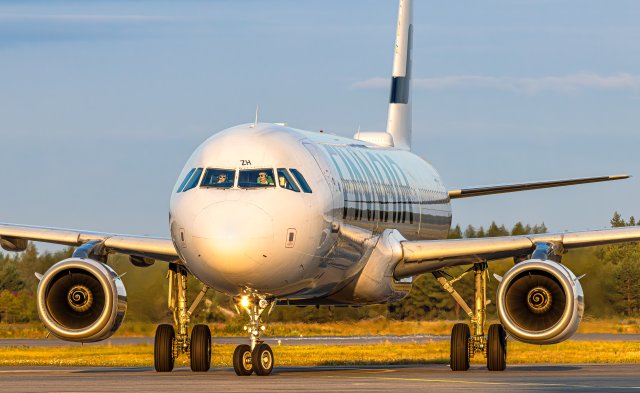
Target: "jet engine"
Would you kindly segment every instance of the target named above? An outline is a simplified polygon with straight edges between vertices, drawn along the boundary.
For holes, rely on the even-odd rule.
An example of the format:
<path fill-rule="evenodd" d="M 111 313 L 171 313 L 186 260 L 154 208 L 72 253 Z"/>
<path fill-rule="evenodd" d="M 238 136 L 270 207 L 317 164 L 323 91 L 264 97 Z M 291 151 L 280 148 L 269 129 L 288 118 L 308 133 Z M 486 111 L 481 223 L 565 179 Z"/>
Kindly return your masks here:
<path fill-rule="evenodd" d="M 505 274 L 497 290 L 497 306 L 499 318 L 505 329 L 510 335 L 520 341 L 535 344 L 551 344 L 560 342 L 565 340 L 575 333 L 583 316 L 584 306 L 584 300 L 583 291 L 579 281 L 569 269 L 559 263 L 549 260 L 532 259 L 517 264 Z"/>
<path fill-rule="evenodd" d="M 108 265 L 89 259 L 73 257 L 54 264 L 42 277 L 37 289 L 37 308 L 40 319 L 47 329 L 55 336 L 66 341 L 85 342 L 91 342 L 103 340 L 111 336 L 120 326 L 124 318 L 126 310 L 126 291 L 121 279 Z"/>

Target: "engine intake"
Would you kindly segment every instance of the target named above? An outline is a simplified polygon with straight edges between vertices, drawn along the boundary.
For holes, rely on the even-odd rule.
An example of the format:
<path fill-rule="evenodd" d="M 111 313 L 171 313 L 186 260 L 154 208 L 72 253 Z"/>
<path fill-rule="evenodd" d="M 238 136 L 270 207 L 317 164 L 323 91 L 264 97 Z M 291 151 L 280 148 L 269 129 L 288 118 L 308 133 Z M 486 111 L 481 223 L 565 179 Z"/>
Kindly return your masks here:
<path fill-rule="evenodd" d="M 40 319 L 47 329 L 55 336 L 66 341 L 91 342 L 103 340 L 111 336 L 120 327 L 126 312 L 126 291 L 123 283 L 116 273 L 107 265 L 90 259 L 78 258 L 69 258 L 54 265 L 44 274 L 38 286 L 37 293 L 37 308 Z"/>
<path fill-rule="evenodd" d="M 582 288 L 577 278 L 568 268 L 554 261 L 533 259 L 519 263 L 507 272 L 500 283 L 497 293 L 497 305 L 499 317 L 505 329 L 515 338 L 523 342 L 539 344 L 549 344 L 561 342 L 570 337 L 577 329 L 582 318 L 584 307 L 584 300 Z"/>

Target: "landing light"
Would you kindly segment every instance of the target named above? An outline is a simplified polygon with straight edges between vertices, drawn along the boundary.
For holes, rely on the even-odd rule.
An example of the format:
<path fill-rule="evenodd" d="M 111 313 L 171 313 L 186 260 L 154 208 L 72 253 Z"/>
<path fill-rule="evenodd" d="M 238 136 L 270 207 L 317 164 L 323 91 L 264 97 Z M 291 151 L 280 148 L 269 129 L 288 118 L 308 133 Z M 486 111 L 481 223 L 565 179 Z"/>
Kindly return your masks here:
<path fill-rule="evenodd" d="M 248 296 L 242 296 L 240 301 L 240 305 L 244 308 L 246 308 L 250 305 L 249 298 Z"/>

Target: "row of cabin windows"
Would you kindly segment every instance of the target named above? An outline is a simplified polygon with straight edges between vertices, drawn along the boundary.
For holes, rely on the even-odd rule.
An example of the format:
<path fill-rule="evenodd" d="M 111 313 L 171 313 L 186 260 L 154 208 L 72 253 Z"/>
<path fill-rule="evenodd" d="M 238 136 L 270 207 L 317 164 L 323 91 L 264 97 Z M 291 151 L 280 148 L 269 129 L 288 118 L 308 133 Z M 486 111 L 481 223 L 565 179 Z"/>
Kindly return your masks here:
<path fill-rule="evenodd" d="M 378 190 L 382 190 L 384 197 L 388 198 L 392 195 L 398 195 L 398 189 L 401 195 L 410 199 L 415 199 L 432 203 L 447 203 L 447 193 L 439 190 L 435 190 L 409 187 L 410 186 L 385 184 L 376 182 L 372 183 L 360 180 L 352 180 L 346 179 L 344 183 L 345 192 L 355 193 L 356 192 L 366 195 L 372 195 L 375 199 L 378 194 Z"/>
<path fill-rule="evenodd" d="M 270 168 L 245 170 L 239 170 L 238 173 L 233 169 L 207 168 L 205 172 L 203 168 L 192 168 L 186 176 L 177 191 L 176 193 L 185 192 L 198 186 L 202 188 L 231 189 L 235 187 L 244 189 L 263 188 L 273 188 L 277 186 L 294 192 L 298 192 L 311 193 L 312 191 L 304 176 L 297 169 L 291 168 L 278 168 L 275 172 L 278 176 L 274 175 L 274 169 Z"/>
<path fill-rule="evenodd" d="M 350 201 L 345 200 L 345 205 L 343 209 L 343 219 L 351 219 L 361 221 L 378 221 L 383 222 L 406 223 L 407 219 L 413 225 L 413 215 L 419 213 L 413 211 L 413 205 L 430 204 L 440 204 L 448 202 L 447 194 L 439 190 L 423 189 L 421 188 L 415 189 L 405 186 L 396 186 L 401 190 L 401 194 L 396 193 L 394 188 L 390 185 L 386 185 L 375 183 L 375 187 L 380 187 L 386 192 L 385 197 L 390 199 L 383 201 L 377 200 L 377 193 L 372 189 L 370 184 L 362 181 L 345 180 L 345 191 L 354 193 L 357 189 L 361 195 L 370 195 L 374 199 L 366 199 Z M 379 210 L 375 209 L 376 205 L 380 207 L 380 203 L 388 206 L 387 209 Z M 400 199 L 409 197 L 407 201 Z M 391 200 L 392 196 L 399 199 Z"/>

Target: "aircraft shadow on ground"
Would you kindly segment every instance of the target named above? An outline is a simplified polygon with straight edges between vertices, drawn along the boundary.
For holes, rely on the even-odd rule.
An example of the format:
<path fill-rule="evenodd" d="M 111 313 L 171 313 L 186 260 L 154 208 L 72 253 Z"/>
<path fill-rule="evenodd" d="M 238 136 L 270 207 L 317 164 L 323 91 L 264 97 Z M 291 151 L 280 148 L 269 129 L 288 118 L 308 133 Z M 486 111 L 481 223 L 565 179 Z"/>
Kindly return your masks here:
<path fill-rule="evenodd" d="M 369 362 L 360 364 L 356 362 L 349 364 L 338 365 L 333 362 L 327 362 L 318 366 L 284 367 L 275 367 L 273 373 L 275 375 L 282 373 L 299 373 L 322 372 L 343 372 L 388 369 L 399 369 L 420 366 L 443 366 L 436 369 L 440 372 L 445 368 L 447 372 L 449 369 L 444 362 L 420 363 L 400 360 L 394 364 L 385 363 L 381 362 L 376 364 Z M 584 368 L 576 365 L 515 365 L 506 368 L 505 372 L 560 372 L 575 371 Z M 74 371 L 76 373 L 134 373 L 151 372 L 155 370 L 151 367 L 100 367 L 96 368 L 90 368 Z M 480 365 L 472 365 L 469 371 L 486 371 L 486 369 Z M 215 367 L 209 371 L 231 371 L 232 369 L 228 367 Z M 176 373 L 191 372 L 188 368 L 180 368 L 175 370 Z M 171 375 L 171 373 L 158 373 L 164 375 Z M 464 375 L 464 372 L 459 372 L 458 374 Z"/>

